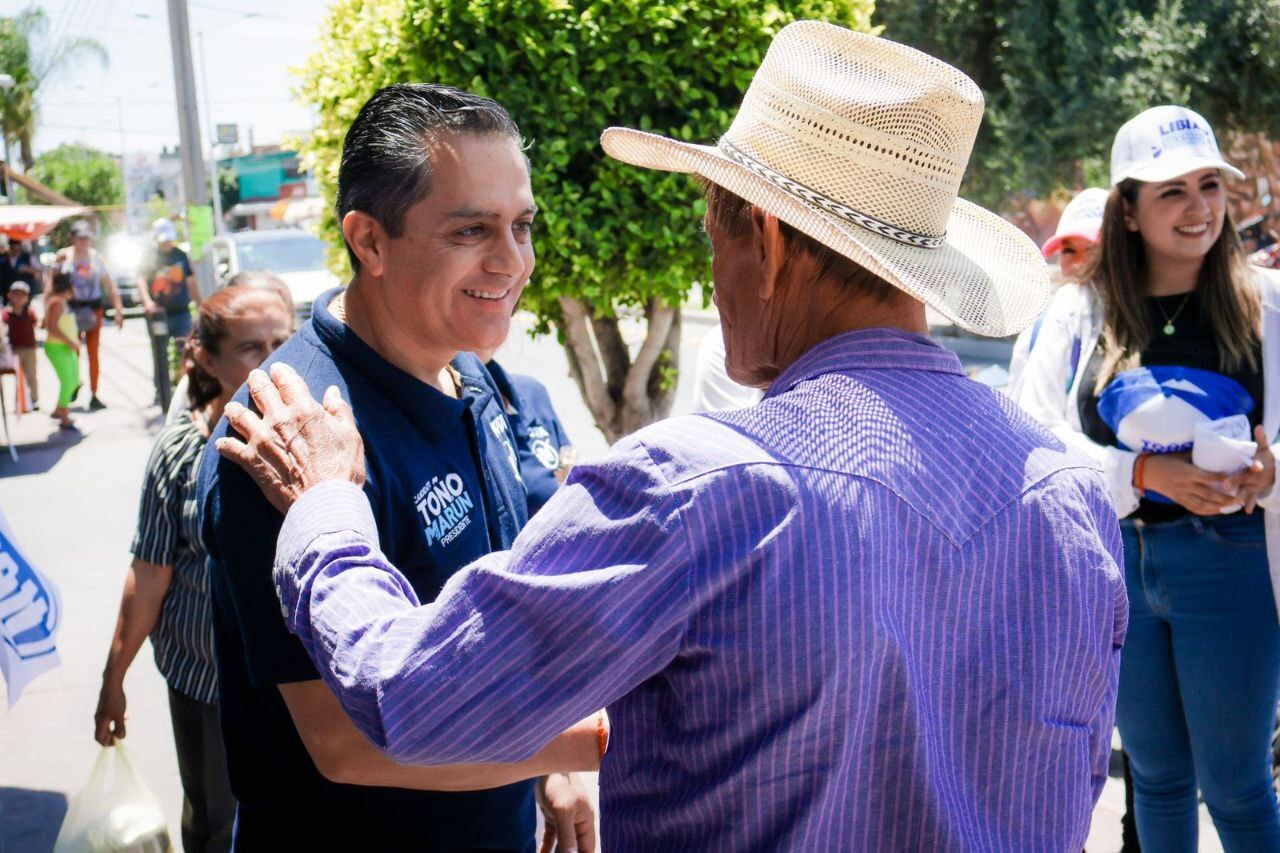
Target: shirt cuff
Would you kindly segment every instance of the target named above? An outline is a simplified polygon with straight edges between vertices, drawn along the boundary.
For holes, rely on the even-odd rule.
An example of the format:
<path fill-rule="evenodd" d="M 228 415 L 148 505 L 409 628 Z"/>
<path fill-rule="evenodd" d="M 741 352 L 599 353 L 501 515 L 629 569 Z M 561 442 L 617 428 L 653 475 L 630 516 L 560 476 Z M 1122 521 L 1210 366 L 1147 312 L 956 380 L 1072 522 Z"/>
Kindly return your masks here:
<path fill-rule="evenodd" d="M 308 489 L 292 506 L 286 516 L 278 536 L 274 568 L 275 589 L 281 601 L 281 611 L 287 625 L 291 622 L 289 614 L 295 610 L 304 575 L 316 562 L 317 550 L 311 547 L 322 536 L 348 530 L 376 545 L 379 540 L 377 528 L 368 499 L 361 487 L 344 480 L 327 480 Z"/>
<path fill-rule="evenodd" d="M 1133 475 L 1135 464 L 1139 454 L 1117 448 L 1109 447 L 1106 449 L 1106 462 L 1105 467 L 1110 487 L 1115 503 L 1115 510 L 1119 518 L 1125 518 L 1138 509 L 1141 498 L 1133 484 Z"/>

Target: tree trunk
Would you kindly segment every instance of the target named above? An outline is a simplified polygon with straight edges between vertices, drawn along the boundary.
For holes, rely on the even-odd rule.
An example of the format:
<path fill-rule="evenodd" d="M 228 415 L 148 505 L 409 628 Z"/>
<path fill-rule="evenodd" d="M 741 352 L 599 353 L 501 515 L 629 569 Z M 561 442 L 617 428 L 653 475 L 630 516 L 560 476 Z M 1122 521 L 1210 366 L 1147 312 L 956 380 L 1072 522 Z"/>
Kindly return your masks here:
<path fill-rule="evenodd" d="M 20 151 L 20 158 L 23 165 L 23 172 L 30 172 L 34 164 L 34 159 L 32 141 L 32 137 L 30 129 L 24 129 L 19 131 L 18 136 L 18 140 Z"/>
<path fill-rule="evenodd" d="M 653 300 L 645 308 L 646 332 L 644 340 L 633 355 L 624 338 L 617 317 L 601 315 L 593 305 L 582 299 L 560 298 L 562 318 L 561 328 L 571 372 L 597 425 L 611 444 L 626 435 L 669 415 L 673 404 L 678 367 L 681 322 L 679 308 Z"/>

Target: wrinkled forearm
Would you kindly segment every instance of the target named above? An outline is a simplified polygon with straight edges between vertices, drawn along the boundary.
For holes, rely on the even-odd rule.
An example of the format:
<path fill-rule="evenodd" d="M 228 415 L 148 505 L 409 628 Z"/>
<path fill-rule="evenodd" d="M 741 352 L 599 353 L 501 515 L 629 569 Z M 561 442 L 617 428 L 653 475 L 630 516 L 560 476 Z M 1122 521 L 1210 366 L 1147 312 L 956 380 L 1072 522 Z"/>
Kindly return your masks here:
<path fill-rule="evenodd" d="M 286 626 L 296 634 L 351 720 L 377 747 L 398 761 L 418 764 L 519 763 L 535 755 L 563 731 L 663 669 L 678 653 L 690 611 L 686 538 L 670 518 L 680 502 L 664 488 L 643 447 L 629 448 L 614 469 L 583 466 L 508 551 L 490 554 L 453 574 L 433 603 L 421 607 L 408 580 L 379 552 L 376 526 L 364 493 L 350 483 L 327 481 L 307 490 L 289 511 L 278 539 L 275 578 Z M 607 523 L 612 490 L 655 494 L 647 509 L 628 516 L 626 524 Z"/>

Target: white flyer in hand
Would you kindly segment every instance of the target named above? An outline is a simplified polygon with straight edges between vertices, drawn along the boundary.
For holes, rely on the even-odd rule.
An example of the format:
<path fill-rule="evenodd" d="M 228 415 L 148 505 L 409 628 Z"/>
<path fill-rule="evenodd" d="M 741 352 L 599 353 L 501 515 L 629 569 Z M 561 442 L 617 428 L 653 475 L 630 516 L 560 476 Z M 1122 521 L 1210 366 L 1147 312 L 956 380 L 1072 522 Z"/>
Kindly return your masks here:
<path fill-rule="evenodd" d="M 1234 415 L 1229 417 L 1196 423 L 1192 453 L 1192 463 L 1203 470 L 1231 474 L 1241 471 L 1251 463 L 1257 450 L 1257 444 L 1250 439 L 1250 425 L 1246 415 Z"/>

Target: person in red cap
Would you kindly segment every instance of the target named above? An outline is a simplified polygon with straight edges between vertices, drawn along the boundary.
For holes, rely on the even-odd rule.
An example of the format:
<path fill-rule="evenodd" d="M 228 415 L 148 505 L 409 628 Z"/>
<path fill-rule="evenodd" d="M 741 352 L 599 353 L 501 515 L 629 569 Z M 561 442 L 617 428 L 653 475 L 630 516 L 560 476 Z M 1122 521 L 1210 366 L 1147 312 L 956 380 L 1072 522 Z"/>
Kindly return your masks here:
<path fill-rule="evenodd" d="M 1043 257 L 1050 261 L 1057 255 L 1061 283 L 1075 285 L 1081 280 L 1092 250 L 1097 242 L 1108 194 L 1106 190 L 1091 187 L 1084 190 L 1073 198 L 1064 209 L 1054 234 L 1041 248 Z M 1042 316 L 1019 335 L 1015 342 L 1010 362 L 1007 391 L 1016 401 L 1021 394 L 1023 371 L 1031 351 L 1034 347 L 1043 321 Z"/>

